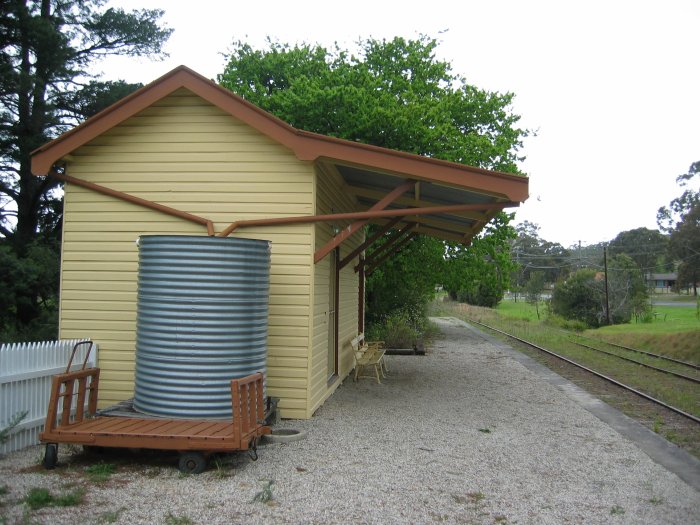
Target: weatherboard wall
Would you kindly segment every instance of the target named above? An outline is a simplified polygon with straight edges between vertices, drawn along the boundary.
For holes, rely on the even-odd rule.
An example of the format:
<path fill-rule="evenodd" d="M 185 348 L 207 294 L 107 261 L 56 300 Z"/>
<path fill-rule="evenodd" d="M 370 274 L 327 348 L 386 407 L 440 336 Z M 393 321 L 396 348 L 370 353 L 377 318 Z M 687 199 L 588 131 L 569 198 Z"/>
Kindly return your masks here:
<path fill-rule="evenodd" d="M 313 165 L 298 160 L 290 151 L 183 88 L 77 149 L 68 159 L 67 174 L 213 220 L 217 232 L 234 220 L 311 214 L 314 210 Z M 65 339 L 90 337 L 100 345 L 100 406 L 105 406 L 133 396 L 138 256 L 136 241 L 140 235 L 159 234 L 206 235 L 205 227 L 69 184 L 65 188 L 65 203 L 61 282 L 60 337 Z M 240 230 L 233 235 L 272 241 L 268 354 L 268 394 L 281 398 L 282 417 L 309 417 L 309 358 L 312 297 L 314 225 L 296 225 Z"/>
<path fill-rule="evenodd" d="M 350 341 L 357 335 L 358 317 L 358 274 L 354 272 L 352 263 L 340 271 L 339 279 L 338 302 L 338 367 L 337 376 L 329 381 L 330 371 L 328 365 L 328 338 L 330 318 L 329 311 L 329 296 L 331 273 L 331 259 L 334 255 L 330 254 L 316 264 L 314 268 L 314 299 L 312 326 L 312 343 L 309 375 L 310 385 L 309 411 L 311 416 L 335 390 L 355 366 Z M 343 186 L 342 178 L 332 169 L 325 170 L 318 168 L 316 174 L 316 214 L 326 214 L 356 211 L 357 204 L 352 196 Z M 315 227 L 315 251 L 329 242 L 333 234 L 332 227 L 342 228 L 348 225 L 348 221 L 340 221 L 335 224 L 317 223 Z M 338 259 L 341 260 L 362 242 L 364 236 L 361 229 L 341 245 Z"/>

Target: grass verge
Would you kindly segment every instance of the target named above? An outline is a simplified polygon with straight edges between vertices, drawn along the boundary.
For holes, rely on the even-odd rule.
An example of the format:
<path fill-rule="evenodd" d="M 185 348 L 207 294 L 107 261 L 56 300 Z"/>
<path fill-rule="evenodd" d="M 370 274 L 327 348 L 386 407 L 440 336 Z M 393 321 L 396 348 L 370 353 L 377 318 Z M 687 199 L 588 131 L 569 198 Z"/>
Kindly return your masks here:
<path fill-rule="evenodd" d="M 650 323 L 636 322 L 585 330 L 582 335 L 632 347 L 691 362 L 700 365 L 700 321 L 696 316 L 695 306 L 691 304 L 686 306 L 655 306 L 653 319 Z M 538 321 L 534 306 L 522 300 L 517 302 L 511 301 L 502 301 L 495 310 L 502 317 L 537 323 Z M 542 322 L 548 322 L 547 316 L 542 314 Z"/>

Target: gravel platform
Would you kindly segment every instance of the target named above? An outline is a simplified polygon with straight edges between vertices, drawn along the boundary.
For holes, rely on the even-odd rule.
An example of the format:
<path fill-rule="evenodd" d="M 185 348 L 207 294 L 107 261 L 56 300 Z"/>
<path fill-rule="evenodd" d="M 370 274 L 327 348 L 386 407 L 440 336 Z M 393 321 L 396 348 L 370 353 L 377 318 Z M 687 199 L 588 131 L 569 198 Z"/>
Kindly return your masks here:
<path fill-rule="evenodd" d="M 174 468 L 174 458 L 139 454 L 120 459 L 108 456 L 104 461 L 117 463 L 117 472 L 101 483 L 90 482 L 86 467 L 100 460 L 61 446 L 58 469 L 46 473 L 37 463 L 44 449 L 35 446 L 0 459 L 0 487 L 7 486 L 4 496 L 0 490 L 0 523 L 110 523 L 293 524 L 376 523 L 665 524 L 700 523 L 700 493 L 651 459 L 638 446 L 598 419 L 563 391 L 523 366 L 507 351 L 451 320 L 439 319 L 445 337 L 436 341 L 425 356 L 389 356 L 390 377 L 380 385 L 367 378 L 357 383 L 347 380 L 310 421 L 282 421 L 278 427 L 306 430 L 306 440 L 260 447 L 260 461 L 252 462 L 246 454 L 230 456 L 200 475 L 183 476 Z M 56 495 L 85 487 L 85 500 L 81 505 L 30 510 L 21 501 L 31 488 L 48 487 Z M 253 500 L 271 480 L 272 500 L 266 503 Z"/>

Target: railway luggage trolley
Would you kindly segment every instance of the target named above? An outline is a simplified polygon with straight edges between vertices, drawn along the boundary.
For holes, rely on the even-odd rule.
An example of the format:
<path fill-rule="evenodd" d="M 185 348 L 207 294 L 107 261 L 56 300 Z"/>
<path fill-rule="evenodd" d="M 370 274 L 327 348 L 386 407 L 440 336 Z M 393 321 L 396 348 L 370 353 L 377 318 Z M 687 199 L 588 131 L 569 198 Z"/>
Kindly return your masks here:
<path fill-rule="evenodd" d="M 263 375 L 259 372 L 243 378 L 231 380 L 232 420 L 176 419 L 140 416 L 137 412 L 133 417 L 97 415 L 97 404 L 100 368 L 86 368 L 89 353 L 92 347 L 90 340 L 75 344 L 66 372 L 53 376 L 48 410 L 44 430 L 40 435 L 40 441 L 46 444 L 44 466 L 48 469 L 55 468 L 59 443 L 110 448 L 137 448 L 176 451 L 180 453 L 178 467 L 183 473 L 200 473 L 206 469 L 209 455 L 249 450 L 253 459 L 257 459 L 256 452 L 258 441 L 262 436 L 271 433 L 270 427 L 264 424 Z M 84 344 L 90 345 L 81 369 L 71 372 L 70 369 L 77 349 Z"/>

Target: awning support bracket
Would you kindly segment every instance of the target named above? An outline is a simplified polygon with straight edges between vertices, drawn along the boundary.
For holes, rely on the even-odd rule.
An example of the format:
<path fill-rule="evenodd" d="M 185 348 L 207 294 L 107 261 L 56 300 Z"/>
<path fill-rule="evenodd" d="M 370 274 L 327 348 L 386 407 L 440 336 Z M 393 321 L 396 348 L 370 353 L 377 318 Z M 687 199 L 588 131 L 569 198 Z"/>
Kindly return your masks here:
<path fill-rule="evenodd" d="M 375 260 L 367 267 L 365 271 L 365 275 L 370 275 L 373 271 L 390 257 L 397 253 L 411 240 L 415 237 L 415 233 L 411 232 L 399 242 L 394 245 L 393 249 L 382 255 L 379 259 Z"/>
<path fill-rule="evenodd" d="M 370 267 L 375 266 L 375 261 L 381 258 L 383 253 L 387 251 L 391 251 L 392 246 L 393 246 L 400 241 L 403 236 L 410 236 L 412 230 L 417 226 L 414 222 L 406 225 L 399 230 L 395 232 L 380 246 L 371 253 L 366 255 L 365 261 L 365 265 Z M 359 269 L 359 264 L 353 269 L 356 273 Z"/>
<path fill-rule="evenodd" d="M 344 268 L 348 264 L 358 255 L 367 248 L 380 237 L 401 221 L 401 216 L 393 218 L 367 239 L 359 246 L 339 262 L 339 269 Z"/>
<path fill-rule="evenodd" d="M 363 219 L 353 222 L 337 234 L 314 254 L 314 262 L 316 263 L 323 259 L 328 253 L 338 246 L 363 226 L 369 222 L 368 219 Z M 402 195 L 414 187 L 415 182 L 411 181 L 407 181 L 390 191 L 387 195 L 368 210 L 369 212 L 383 210 Z"/>

